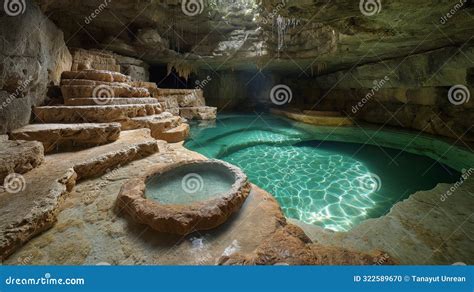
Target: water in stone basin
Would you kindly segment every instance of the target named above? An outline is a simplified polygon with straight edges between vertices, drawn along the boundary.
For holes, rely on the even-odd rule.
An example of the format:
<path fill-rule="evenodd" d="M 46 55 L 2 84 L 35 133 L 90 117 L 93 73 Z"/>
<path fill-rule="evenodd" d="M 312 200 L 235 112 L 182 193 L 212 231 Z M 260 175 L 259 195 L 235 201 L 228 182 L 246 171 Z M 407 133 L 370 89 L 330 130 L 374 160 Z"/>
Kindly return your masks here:
<path fill-rule="evenodd" d="M 164 205 L 173 204 L 185 205 L 214 198 L 225 193 L 231 189 L 234 180 L 231 174 L 227 173 L 221 169 L 207 168 L 197 168 L 189 169 L 185 167 L 180 167 L 160 175 L 152 176 L 146 183 L 145 197 L 154 200 Z"/>
<path fill-rule="evenodd" d="M 386 214 L 395 203 L 406 198 L 415 191 L 432 189 L 439 182 L 452 183 L 459 179 L 460 173 L 427 157 L 389 148 L 364 144 L 314 141 L 314 131 L 318 127 L 303 125 L 272 116 L 242 115 L 220 116 L 215 127 L 200 127 L 195 124 L 192 128 L 191 137 L 184 146 L 212 158 L 218 158 L 238 166 L 243 169 L 252 182 L 273 194 L 280 204 L 286 216 L 337 231 L 346 231 L 368 218 L 374 218 Z"/>

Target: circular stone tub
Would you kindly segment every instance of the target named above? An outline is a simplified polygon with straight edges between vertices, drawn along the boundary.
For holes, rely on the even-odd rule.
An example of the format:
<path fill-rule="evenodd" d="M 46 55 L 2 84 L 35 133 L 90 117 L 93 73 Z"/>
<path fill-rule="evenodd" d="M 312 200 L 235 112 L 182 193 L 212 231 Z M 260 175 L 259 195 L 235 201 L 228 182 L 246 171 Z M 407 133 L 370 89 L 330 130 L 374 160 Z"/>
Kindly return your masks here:
<path fill-rule="evenodd" d="M 246 175 L 238 168 L 225 162 L 217 160 L 203 160 L 201 161 L 188 161 L 173 164 L 151 172 L 145 176 L 129 180 L 122 187 L 119 194 L 117 203 L 120 210 L 127 212 L 136 222 L 149 225 L 156 231 L 185 235 L 198 230 L 206 230 L 214 228 L 222 224 L 235 212 L 242 206 L 250 191 L 250 185 Z"/>

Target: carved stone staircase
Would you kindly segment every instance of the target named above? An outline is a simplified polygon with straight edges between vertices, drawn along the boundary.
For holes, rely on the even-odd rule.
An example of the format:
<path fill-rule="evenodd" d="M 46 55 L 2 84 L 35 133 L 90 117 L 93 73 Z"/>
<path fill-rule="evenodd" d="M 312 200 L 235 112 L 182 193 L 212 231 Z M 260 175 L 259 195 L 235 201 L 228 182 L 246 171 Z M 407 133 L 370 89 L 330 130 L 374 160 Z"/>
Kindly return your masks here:
<path fill-rule="evenodd" d="M 64 100 L 64 105 L 33 107 L 34 123 L 14 131 L 8 136 L 13 140 L 34 140 L 42 142 L 46 152 L 69 150 L 76 148 L 82 148 L 100 145 L 116 141 L 120 135 L 120 131 L 144 128 L 149 128 L 153 138 L 173 143 L 184 140 L 189 135 L 189 126 L 179 117 L 165 111 L 165 105 L 158 99 L 151 96 L 149 89 L 156 89 L 156 84 L 143 82 L 144 87 L 130 81 L 129 77 L 118 72 L 102 70 L 67 71 L 62 73 L 61 90 Z"/>

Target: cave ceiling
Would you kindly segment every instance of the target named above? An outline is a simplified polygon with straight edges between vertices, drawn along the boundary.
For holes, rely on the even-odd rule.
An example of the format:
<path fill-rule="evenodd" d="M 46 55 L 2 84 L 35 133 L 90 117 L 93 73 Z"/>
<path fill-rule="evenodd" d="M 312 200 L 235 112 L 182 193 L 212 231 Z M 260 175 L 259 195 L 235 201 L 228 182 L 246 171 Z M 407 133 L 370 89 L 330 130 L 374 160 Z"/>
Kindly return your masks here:
<path fill-rule="evenodd" d="M 42 10 L 65 34 L 66 43 L 71 47 L 98 48 L 142 59 L 151 64 L 171 64 L 176 67 L 189 67 L 205 70 L 272 70 L 284 72 L 304 72 L 308 74 L 321 74 L 451 46 L 457 46 L 461 49 L 472 42 L 474 22 L 474 9 L 471 1 L 389 0 L 338 1 L 308 0 L 283 1 L 279 0 L 181 0 L 107 0 L 103 1 L 37 0 Z"/>

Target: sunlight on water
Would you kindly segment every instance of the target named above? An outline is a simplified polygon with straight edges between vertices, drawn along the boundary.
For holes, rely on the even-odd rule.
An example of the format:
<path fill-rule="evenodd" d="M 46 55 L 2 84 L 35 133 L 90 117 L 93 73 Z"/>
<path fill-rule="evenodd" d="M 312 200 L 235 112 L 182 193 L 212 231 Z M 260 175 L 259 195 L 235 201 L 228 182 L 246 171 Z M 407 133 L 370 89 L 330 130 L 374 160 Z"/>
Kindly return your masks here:
<path fill-rule="evenodd" d="M 336 231 L 347 230 L 367 217 L 367 209 L 375 208 L 376 202 L 372 195 L 376 189 L 371 184 L 366 182 L 371 175 L 368 169 L 360 162 L 348 157 L 320 150 L 316 148 L 284 146 L 283 147 L 255 146 L 238 151 L 228 156 L 223 159 L 244 169 L 254 183 L 271 192 L 281 204 L 284 212 L 288 217 L 294 218 L 310 224 L 316 224 Z"/>
<path fill-rule="evenodd" d="M 186 147 L 210 158 L 218 158 L 238 166 L 248 175 L 250 181 L 272 194 L 278 201 L 284 213 L 288 217 L 336 231 L 347 231 L 366 219 L 385 215 L 395 203 L 406 198 L 415 191 L 431 189 L 439 182 L 455 182 L 459 174 L 443 165 L 435 163 L 429 158 L 393 149 L 363 144 L 313 141 L 314 132 L 319 128 L 305 125 L 296 127 L 285 119 L 267 115 L 262 116 L 250 115 L 221 115 L 214 126 L 193 126 L 190 139 L 185 143 Z"/>

